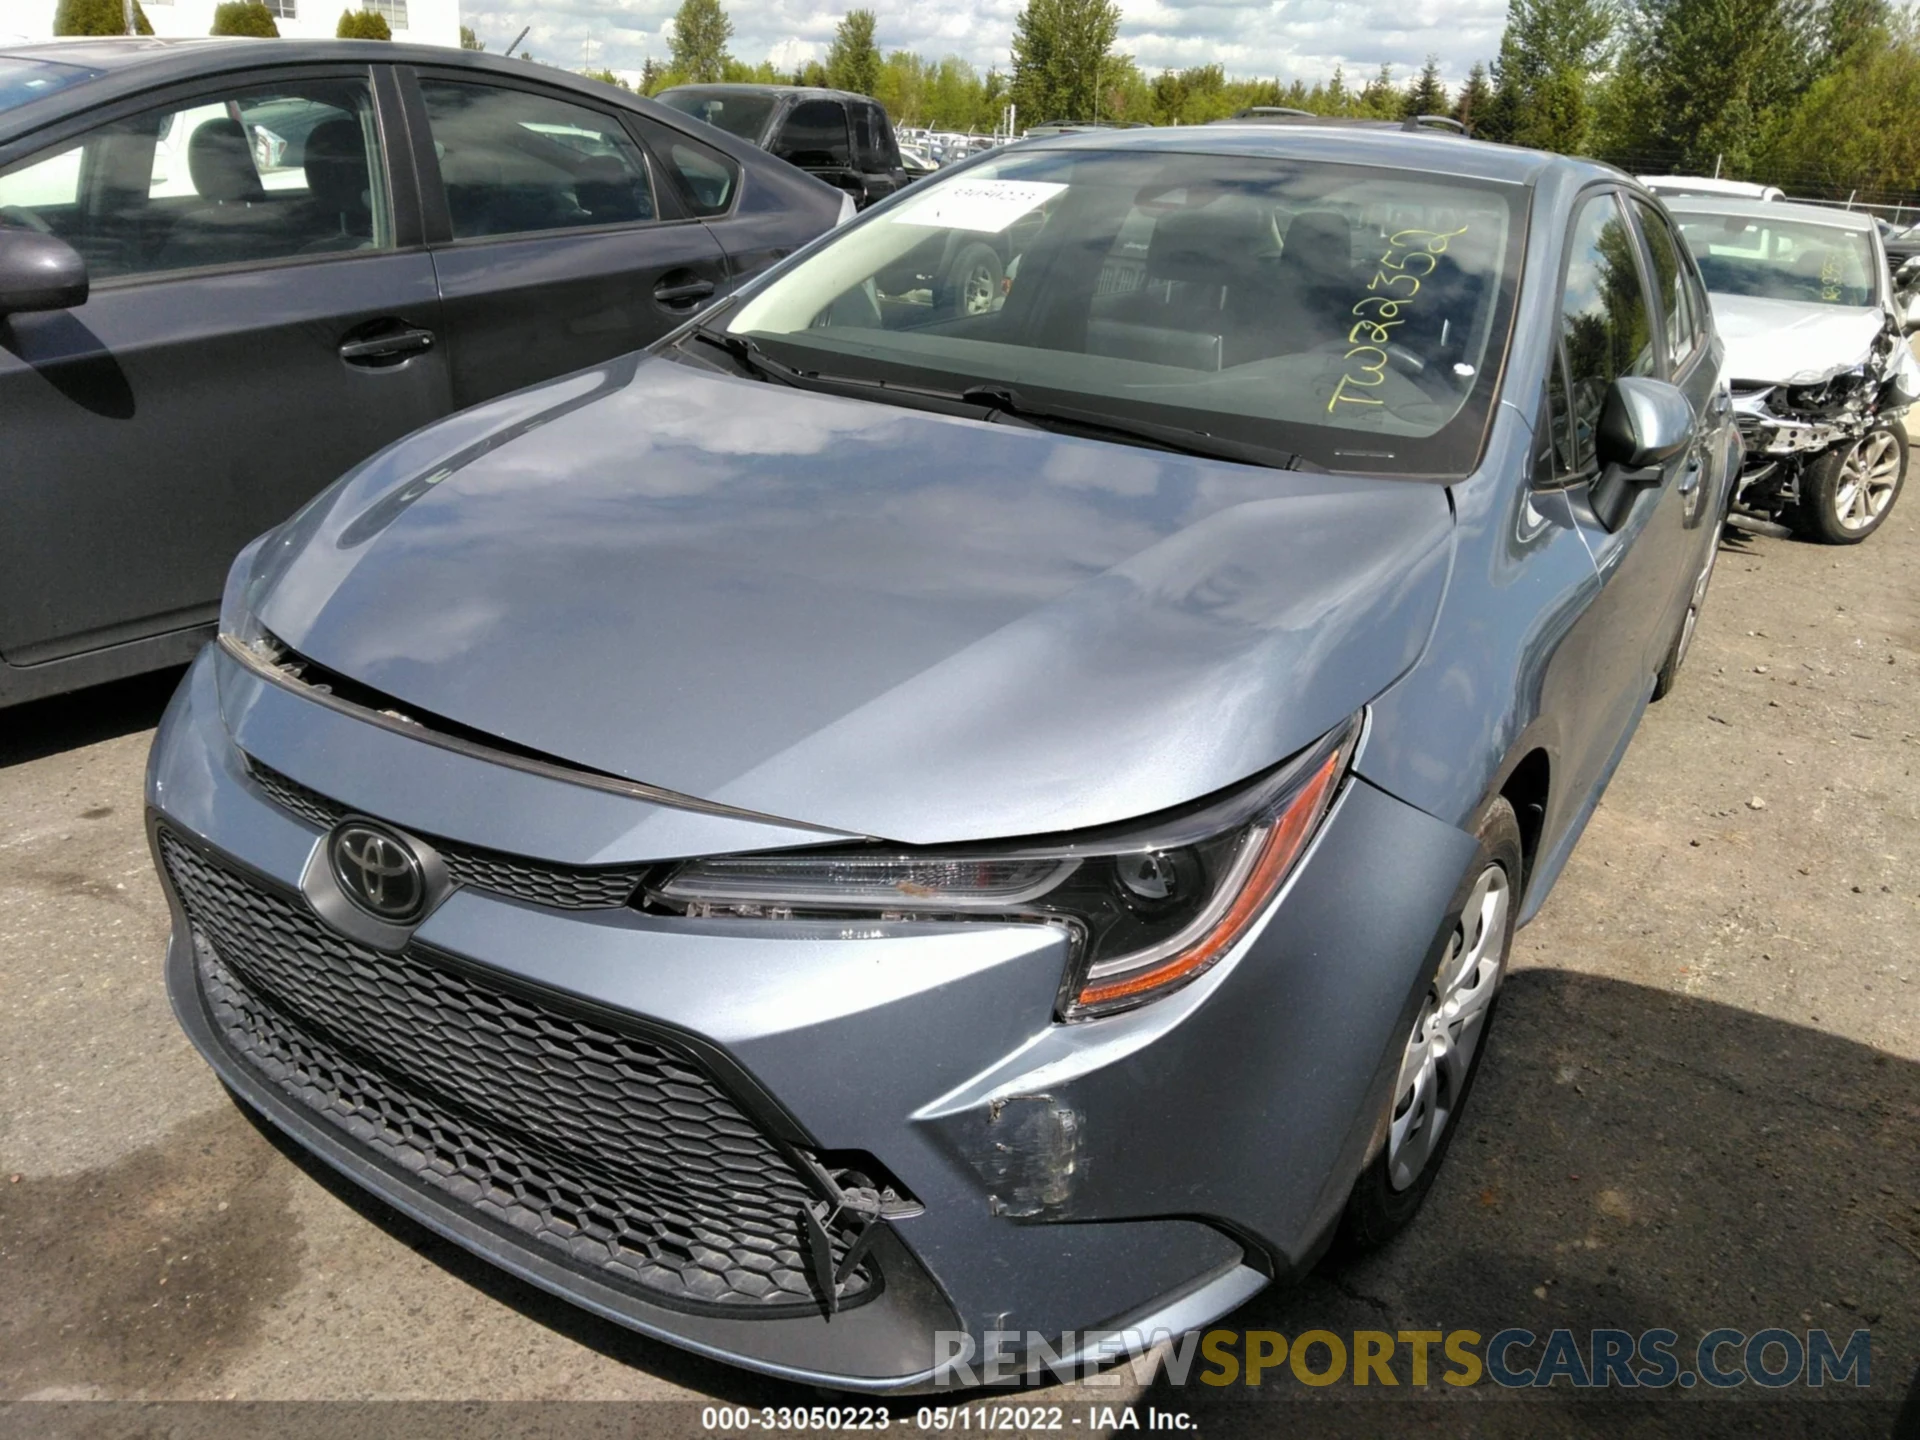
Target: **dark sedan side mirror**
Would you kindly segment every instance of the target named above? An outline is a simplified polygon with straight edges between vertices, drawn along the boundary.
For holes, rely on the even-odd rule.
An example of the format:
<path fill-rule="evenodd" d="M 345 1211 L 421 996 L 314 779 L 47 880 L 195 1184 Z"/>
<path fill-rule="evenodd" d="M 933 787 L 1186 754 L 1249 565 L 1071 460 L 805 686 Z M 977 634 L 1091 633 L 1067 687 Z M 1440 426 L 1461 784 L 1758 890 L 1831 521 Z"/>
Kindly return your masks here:
<path fill-rule="evenodd" d="M 90 284 L 85 261 L 75 249 L 57 236 L 37 230 L 0 226 L 0 316 L 16 313 L 65 309 L 83 304 L 88 298 Z"/>
<path fill-rule="evenodd" d="M 1691 404 L 1678 388 L 1664 381 L 1645 377 L 1621 377 L 1612 383 L 1603 405 L 1596 437 L 1596 451 L 1603 470 L 1589 489 L 1595 516 L 1611 531 L 1623 525 L 1639 490 L 1660 483 L 1666 463 L 1689 447 L 1694 435 L 1695 419 Z"/>

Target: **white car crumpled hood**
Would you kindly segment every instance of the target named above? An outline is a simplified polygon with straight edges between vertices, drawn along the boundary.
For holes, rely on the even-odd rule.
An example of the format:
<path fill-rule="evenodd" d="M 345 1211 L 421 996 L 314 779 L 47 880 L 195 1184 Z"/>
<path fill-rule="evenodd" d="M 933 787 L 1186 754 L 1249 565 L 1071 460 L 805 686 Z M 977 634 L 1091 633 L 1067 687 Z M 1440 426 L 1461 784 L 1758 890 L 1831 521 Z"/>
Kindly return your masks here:
<path fill-rule="evenodd" d="M 1722 378 L 1747 385 L 1816 384 L 1867 361 L 1888 317 L 1879 307 L 1846 307 L 1715 293 L 1711 297 L 1716 326 L 1727 348 Z M 1900 365 L 1907 371 L 1911 389 L 1920 394 L 1920 369 L 1909 350 L 1902 346 Z"/>

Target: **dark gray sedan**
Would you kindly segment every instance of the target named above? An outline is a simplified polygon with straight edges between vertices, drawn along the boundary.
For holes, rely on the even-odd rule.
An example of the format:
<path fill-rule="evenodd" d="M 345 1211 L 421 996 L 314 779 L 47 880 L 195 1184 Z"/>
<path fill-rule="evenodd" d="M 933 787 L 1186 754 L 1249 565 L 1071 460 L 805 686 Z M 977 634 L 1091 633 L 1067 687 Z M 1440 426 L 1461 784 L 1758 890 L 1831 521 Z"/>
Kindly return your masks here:
<path fill-rule="evenodd" d="M 187 659 L 209 636 L 222 577 L 239 546 L 379 447 L 451 411 L 636 349 L 833 225 L 842 196 L 750 146 L 656 104 L 557 70 L 458 51 L 367 42 L 102 40 L 0 49 L 0 706 Z"/>
<path fill-rule="evenodd" d="M 655 348 L 486 405 L 383 452 L 243 553 L 228 582 L 220 642 L 193 664 L 155 739 L 148 794 L 154 852 L 174 910 L 168 978 L 180 1022 L 229 1086 L 300 1144 L 409 1215 L 521 1276 L 646 1334 L 776 1375 L 857 1389 L 912 1389 L 980 1377 L 983 1356 L 1087 1362 L 1207 1322 L 1342 1245 L 1378 1246 L 1413 1218 L 1458 1130 L 1518 925 L 1539 909 L 1651 699 L 1672 684 L 1699 610 L 1738 453 L 1700 278 L 1657 201 L 1612 169 L 1448 136 L 1276 126 L 1058 136 L 994 153 L 884 201 Z M 923 279 L 957 232 L 1016 252 L 995 305 Z"/>

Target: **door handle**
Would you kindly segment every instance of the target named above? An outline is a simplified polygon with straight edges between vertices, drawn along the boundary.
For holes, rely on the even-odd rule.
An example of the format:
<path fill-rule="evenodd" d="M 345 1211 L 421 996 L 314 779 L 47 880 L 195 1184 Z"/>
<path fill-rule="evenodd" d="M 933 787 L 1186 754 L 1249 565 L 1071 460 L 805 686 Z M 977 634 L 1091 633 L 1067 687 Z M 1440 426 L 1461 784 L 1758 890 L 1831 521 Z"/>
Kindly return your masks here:
<path fill-rule="evenodd" d="M 338 348 L 341 358 L 350 364 L 373 365 L 395 360 L 430 349 L 436 341 L 432 331 L 410 328 L 366 338 L 343 341 Z"/>
<path fill-rule="evenodd" d="M 691 302 L 707 298 L 715 293 L 715 282 L 705 279 L 697 279 L 675 284 L 659 283 L 652 293 L 657 302 L 670 306 L 681 306 Z"/>
<path fill-rule="evenodd" d="M 1688 495 L 1699 486 L 1704 470 L 1703 457 L 1697 447 L 1690 452 L 1678 483 L 1677 490 L 1680 495 Z"/>
<path fill-rule="evenodd" d="M 1714 419 L 1721 419 L 1730 414 L 1733 408 L 1730 394 L 1723 391 L 1715 394 L 1711 404 L 1710 413 Z"/>

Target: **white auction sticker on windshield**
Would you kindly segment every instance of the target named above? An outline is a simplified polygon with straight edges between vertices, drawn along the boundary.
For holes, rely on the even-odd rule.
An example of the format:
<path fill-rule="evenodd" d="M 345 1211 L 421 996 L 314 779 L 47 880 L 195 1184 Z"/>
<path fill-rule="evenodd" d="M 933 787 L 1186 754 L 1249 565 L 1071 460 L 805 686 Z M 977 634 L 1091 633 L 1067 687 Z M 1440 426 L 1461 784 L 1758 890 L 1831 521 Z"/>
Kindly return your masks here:
<path fill-rule="evenodd" d="M 919 226 L 949 228 L 982 233 L 999 233 L 1025 215 L 1067 189 L 1066 184 L 984 179 L 943 184 L 936 192 L 901 207 L 892 218 L 898 222 Z"/>

